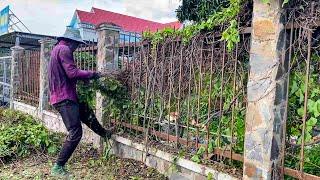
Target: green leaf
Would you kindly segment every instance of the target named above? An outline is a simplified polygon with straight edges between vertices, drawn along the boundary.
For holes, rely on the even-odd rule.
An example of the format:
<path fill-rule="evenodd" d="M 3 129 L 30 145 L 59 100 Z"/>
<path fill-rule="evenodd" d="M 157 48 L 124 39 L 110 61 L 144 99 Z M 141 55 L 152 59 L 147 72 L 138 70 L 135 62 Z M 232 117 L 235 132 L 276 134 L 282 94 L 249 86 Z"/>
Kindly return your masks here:
<path fill-rule="evenodd" d="M 300 88 L 297 92 L 299 97 L 299 103 L 301 104 L 304 100 L 304 94 L 302 90 Z"/>
<path fill-rule="evenodd" d="M 201 159 L 200 159 L 199 155 L 195 154 L 197 155 L 194 155 L 191 159 L 192 161 L 198 163 L 198 164 L 201 163 Z"/>
<path fill-rule="evenodd" d="M 58 150 L 56 145 L 52 145 L 48 148 L 48 152 L 51 156 L 52 155 L 56 154 Z"/>
<path fill-rule="evenodd" d="M 300 117 L 303 117 L 304 111 L 304 107 L 300 107 L 297 111 L 297 112 Z"/>
<path fill-rule="evenodd" d="M 305 137 L 305 141 L 308 142 L 310 142 L 312 139 L 312 135 L 310 133 L 306 133 Z"/>
<path fill-rule="evenodd" d="M 291 88 L 290 95 L 293 95 L 297 90 L 298 92 L 299 88 L 296 81 L 292 81 L 294 82 L 292 83 Z"/>
<path fill-rule="evenodd" d="M 306 123 L 307 126 L 311 126 L 312 127 L 316 125 L 317 123 L 317 119 L 313 117 L 309 119 Z"/>
<path fill-rule="evenodd" d="M 211 172 L 209 172 L 207 178 L 207 180 L 214 180 L 213 175 Z"/>
<path fill-rule="evenodd" d="M 208 153 L 212 153 L 214 149 L 214 145 L 213 142 L 210 142 L 208 146 Z"/>
<path fill-rule="evenodd" d="M 206 150 L 205 147 L 201 146 L 197 152 L 197 155 L 202 156 Z"/>
<path fill-rule="evenodd" d="M 289 1 L 290 0 L 284 0 L 282 6 L 285 6 Z"/>

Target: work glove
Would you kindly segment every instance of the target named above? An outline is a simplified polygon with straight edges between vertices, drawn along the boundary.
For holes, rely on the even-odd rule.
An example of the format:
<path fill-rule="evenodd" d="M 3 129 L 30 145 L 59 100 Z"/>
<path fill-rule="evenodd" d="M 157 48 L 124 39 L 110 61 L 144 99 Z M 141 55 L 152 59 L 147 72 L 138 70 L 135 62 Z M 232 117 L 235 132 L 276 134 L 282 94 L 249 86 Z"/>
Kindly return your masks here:
<path fill-rule="evenodd" d="M 102 76 L 100 72 L 94 72 L 92 78 L 92 79 L 96 80 L 101 78 Z"/>

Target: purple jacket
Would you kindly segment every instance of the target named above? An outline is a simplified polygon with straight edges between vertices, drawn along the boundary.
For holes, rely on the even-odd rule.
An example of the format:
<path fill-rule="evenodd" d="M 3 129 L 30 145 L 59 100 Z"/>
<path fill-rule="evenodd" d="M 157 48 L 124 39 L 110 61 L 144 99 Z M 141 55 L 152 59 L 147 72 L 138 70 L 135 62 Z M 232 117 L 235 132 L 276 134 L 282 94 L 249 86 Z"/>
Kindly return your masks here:
<path fill-rule="evenodd" d="M 51 53 L 51 58 L 48 67 L 49 84 L 50 98 L 50 102 L 52 105 L 60 102 L 64 100 L 71 100 L 77 102 L 78 100 L 76 89 L 77 80 L 84 79 L 88 79 L 93 78 L 94 72 L 88 71 L 84 71 L 77 68 L 74 61 L 73 53 L 64 41 L 60 41 L 53 49 Z"/>

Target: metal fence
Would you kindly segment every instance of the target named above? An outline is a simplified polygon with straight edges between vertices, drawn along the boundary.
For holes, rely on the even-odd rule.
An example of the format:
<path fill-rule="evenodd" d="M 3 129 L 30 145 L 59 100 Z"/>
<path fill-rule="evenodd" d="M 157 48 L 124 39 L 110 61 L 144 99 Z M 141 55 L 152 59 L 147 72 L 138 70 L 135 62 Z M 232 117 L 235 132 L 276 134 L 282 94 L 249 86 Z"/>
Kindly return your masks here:
<path fill-rule="evenodd" d="M 74 57 L 78 68 L 82 69 L 83 70 L 88 70 L 95 71 L 96 69 L 96 60 L 97 50 L 97 41 L 93 39 L 92 41 L 87 41 L 86 44 L 81 44 L 74 53 Z"/>
<path fill-rule="evenodd" d="M 313 179 L 320 179 L 320 118 L 319 120 L 320 100 L 319 82 L 320 66 L 320 3 L 314 3 L 299 1 L 295 1 L 293 9 L 286 9 L 285 15 L 287 19 L 286 30 L 286 49 L 283 53 L 284 62 L 288 63 L 288 72 L 286 77 L 288 82 L 288 102 L 286 110 L 286 129 L 283 135 L 283 142 L 286 146 L 282 153 L 283 157 L 283 162 L 284 172 L 288 175 L 284 178 Z"/>
<path fill-rule="evenodd" d="M 236 166 L 240 177 L 243 158 L 243 142 L 245 125 L 246 91 L 250 45 L 250 34 L 241 34 L 241 40 L 233 52 L 227 52 L 225 42 L 220 40 L 219 35 L 209 34 L 196 35 L 188 45 L 182 44 L 180 39 L 167 39 L 156 46 L 147 41 L 141 41 L 120 43 L 119 50 L 119 67 L 126 70 L 127 75 L 125 83 L 128 87 L 130 101 L 127 112 L 112 118 L 114 123 L 130 137 L 144 142 L 147 148 L 152 145 L 179 155 L 183 152 L 184 156 L 189 157 L 196 162 L 204 162 L 209 165 L 222 164 L 226 169 Z M 319 87 L 320 51 L 320 4 L 316 3 L 297 1 L 294 7 L 285 9 L 284 15 L 287 21 L 285 28 L 285 36 L 286 47 L 282 54 L 283 62 L 289 66 L 288 72 L 284 78 L 288 78 L 288 104 L 285 110 L 286 128 L 282 137 L 286 147 L 282 152 L 283 173 L 285 179 L 320 179 L 320 91 Z M 248 32 L 244 28 L 241 32 Z"/>
<path fill-rule="evenodd" d="M 125 71 L 125 77 L 130 97 L 126 112 L 122 112 L 120 116 L 112 117 L 120 129 L 126 130 L 127 134 L 144 141 L 146 148 L 153 145 L 161 149 L 165 149 L 175 154 L 183 153 L 197 162 L 211 162 L 211 164 L 219 163 L 227 168 L 234 166 L 240 167 L 237 172 L 241 177 L 241 165 L 238 161 L 242 161 L 242 157 L 244 138 L 244 125 L 246 105 L 246 88 L 248 73 L 249 52 L 250 34 L 241 34 L 241 41 L 232 53 L 227 51 L 226 42 L 220 40 L 221 38 L 213 33 L 199 35 L 193 38 L 189 44 L 184 44 L 181 39 L 169 38 L 157 45 L 153 45 L 150 41 L 141 41 L 121 43 L 119 49 L 120 65 Z M 121 59 L 130 59 L 127 62 Z"/>
<path fill-rule="evenodd" d="M 39 102 L 39 89 L 40 83 L 39 85 L 40 77 L 40 50 L 24 50 L 22 54 L 18 59 L 17 64 L 18 79 L 16 80 L 17 82 L 17 91 L 15 95 L 16 100 L 23 102 L 28 104 L 37 106 Z"/>
<path fill-rule="evenodd" d="M 122 69 L 126 68 L 128 67 L 128 63 L 133 59 L 137 52 L 140 46 L 142 39 L 141 35 L 137 33 L 122 33 L 124 34 L 120 34 L 119 37 L 114 36 L 113 39 L 114 45 L 113 43 L 114 50 L 113 54 L 115 55 L 115 61 L 117 68 Z M 119 43 L 115 43 L 118 41 L 116 40 L 117 38 Z"/>
<path fill-rule="evenodd" d="M 12 57 L 10 56 L 3 56 L 5 57 L 0 57 L 0 105 L 1 107 L 10 105 L 9 104 L 10 98 L 10 92 L 11 86 L 10 82 L 11 78 L 11 63 Z"/>

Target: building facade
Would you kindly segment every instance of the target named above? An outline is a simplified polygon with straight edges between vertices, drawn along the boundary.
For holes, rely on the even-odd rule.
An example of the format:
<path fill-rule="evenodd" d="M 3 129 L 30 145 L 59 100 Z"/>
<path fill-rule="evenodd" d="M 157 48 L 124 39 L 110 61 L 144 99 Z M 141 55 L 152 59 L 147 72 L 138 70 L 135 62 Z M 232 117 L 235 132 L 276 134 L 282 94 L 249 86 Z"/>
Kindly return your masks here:
<path fill-rule="evenodd" d="M 130 42 L 139 41 L 142 32 L 147 31 L 155 32 L 155 31 L 164 29 L 165 28 L 173 28 L 178 29 L 182 27 L 182 24 L 178 22 L 162 23 L 152 21 L 122 14 L 117 13 L 92 7 L 91 11 L 89 12 L 78 10 L 76 10 L 70 23 L 69 26 L 79 29 L 82 37 L 84 40 L 88 41 L 97 40 L 97 34 L 95 28 L 98 25 L 105 22 L 112 23 L 120 27 L 121 29 L 120 36 L 120 40 L 128 42 L 130 38 Z"/>

